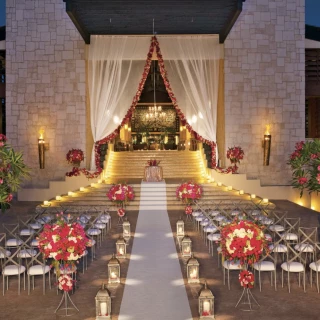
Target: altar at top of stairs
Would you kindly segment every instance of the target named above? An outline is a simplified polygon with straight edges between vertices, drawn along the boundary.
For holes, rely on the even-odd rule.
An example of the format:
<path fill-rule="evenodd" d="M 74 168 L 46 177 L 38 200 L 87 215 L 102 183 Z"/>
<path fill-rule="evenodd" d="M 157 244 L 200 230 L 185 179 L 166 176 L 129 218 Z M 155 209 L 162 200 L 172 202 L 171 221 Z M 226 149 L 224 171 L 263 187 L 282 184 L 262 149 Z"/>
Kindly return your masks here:
<path fill-rule="evenodd" d="M 109 159 L 106 170 L 107 174 L 110 178 L 144 178 L 144 168 L 148 165 L 147 161 L 151 159 L 155 159 L 159 161 L 163 171 L 163 179 L 169 178 L 194 179 L 201 179 L 204 169 L 199 151 L 164 151 L 160 150 L 158 151 L 144 151 L 122 152 L 112 152 Z"/>

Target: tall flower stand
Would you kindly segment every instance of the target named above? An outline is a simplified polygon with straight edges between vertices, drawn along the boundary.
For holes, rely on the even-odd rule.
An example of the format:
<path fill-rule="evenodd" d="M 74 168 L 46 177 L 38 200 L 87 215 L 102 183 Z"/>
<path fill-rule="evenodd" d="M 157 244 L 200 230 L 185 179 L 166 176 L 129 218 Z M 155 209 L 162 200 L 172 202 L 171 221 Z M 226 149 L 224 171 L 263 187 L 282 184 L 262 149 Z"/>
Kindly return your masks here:
<path fill-rule="evenodd" d="M 59 304 L 57 308 L 54 313 L 61 317 L 68 317 L 73 315 L 80 311 L 79 310 L 75 305 L 71 299 L 68 291 L 63 291 L 63 295 Z"/>
<path fill-rule="evenodd" d="M 252 294 L 251 289 L 246 287 L 244 287 L 241 295 L 240 298 L 235 306 L 236 309 L 239 305 L 242 305 L 244 309 L 242 309 L 240 310 L 247 311 L 252 311 L 256 310 L 260 305 L 257 301 Z M 256 306 L 256 309 L 255 308 Z"/>

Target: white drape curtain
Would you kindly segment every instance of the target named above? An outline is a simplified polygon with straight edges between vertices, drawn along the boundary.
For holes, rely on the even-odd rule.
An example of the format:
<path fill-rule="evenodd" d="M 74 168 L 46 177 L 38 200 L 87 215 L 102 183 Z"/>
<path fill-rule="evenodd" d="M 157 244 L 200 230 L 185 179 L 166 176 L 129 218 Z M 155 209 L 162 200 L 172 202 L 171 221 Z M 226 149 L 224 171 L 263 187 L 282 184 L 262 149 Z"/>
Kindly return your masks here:
<path fill-rule="evenodd" d="M 91 125 L 94 142 L 101 140 L 113 132 L 119 125 L 126 114 L 130 106 L 138 88 L 139 83 L 141 79 L 150 45 L 151 36 L 91 36 L 91 43 L 89 47 L 88 64 L 88 78 L 90 103 Z M 92 152 L 91 163 L 91 170 L 95 170 L 94 152 Z"/>
<path fill-rule="evenodd" d="M 167 72 L 168 79 L 179 106 L 187 119 L 188 123 L 192 126 L 194 130 L 204 138 L 216 142 L 217 115 L 217 110 L 219 78 L 219 65 L 221 45 L 216 35 L 182 36 L 162 36 L 157 36 Z"/>

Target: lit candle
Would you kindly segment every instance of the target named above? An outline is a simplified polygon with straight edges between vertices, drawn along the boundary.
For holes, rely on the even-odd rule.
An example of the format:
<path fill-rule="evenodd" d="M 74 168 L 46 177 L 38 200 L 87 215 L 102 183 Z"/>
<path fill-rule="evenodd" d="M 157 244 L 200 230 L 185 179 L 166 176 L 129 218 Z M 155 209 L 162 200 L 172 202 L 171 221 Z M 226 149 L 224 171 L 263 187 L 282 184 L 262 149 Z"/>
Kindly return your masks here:
<path fill-rule="evenodd" d="M 244 193 L 244 190 L 240 190 L 239 193 L 241 195 L 245 194 Z"/>
<path fill-rule="evenodd" d="M 102 182 L 101 178 L 100 180 L 99 178 L 98 183 L 101 184 Z"/>
<path fill-rule="evenodd" d="M 221 182 L 218 182 L 218 185 L 219 187 L 223 185 L 222 184 Z"/>
<path fill-rule="evenodd" d="M 124 251 L 122 247 L 119 249 L 119 254 L 122 255 L 124 254 Z"/>
<path fill-rule="evenodd" d="M 251 198 L 254 199 L 256 198 L 256 195 L 255 194 L 251 194 Z"/>
<path fill-rule="evenodd" d="M 73 194 L 72 190 L 71 192 L 70 190 L 68 193 L 68 196 L 72 196 Z"/>
<path fill-rule="evenodd" d="M 263 203 L 268 203 L 268 199 L 264 198 L 263 201 Z"/>
<path fill-rule="evenodd" d="M 117 277 L 116 273 L 115 272 L 111 272 L 111 279 L 116 279 Z"/>
<path fill-rule="evenodd" d="M 185 253 L 189 253 L 190 251 L 190 247 L 188 245 L 185 249 Z"/>
<path fill-rule="evenodd" d="M 315 207 L 313 206 L 311 206 L 311 210 L 315 210 Z"/>
<path fill-rule="evenodd" d="M 57 197 L 56 195 L 56 200 L 59 201 L 61 201 L 62 197 L 58 195 Z"/>
<path fill-rule="evenodd" d="M 210 312 L 210 302 L 208 301 L 204 301 L 203 304 L 203 311 L 206 312 Z"/>
<path fill-rule="evenodd" d="M 182 227 L 179 227 L 178 229 L 178 233 L 181 234 L 182 232 Z"/>
<path fill-rule="evenodd" d="M 91 187 L 95 187 L 95 183 L 91 183 Z"/>
<path fill-rule="evenodd" d="M 84 187 L 80 187 L 80 191 L 82 192 L 86 190 L 85 189 Z"/>
<path fill-rule="evenodd" d="M 43 202 L 45 206 L 48 206 L 50 204 L 49 201 L 45 201 Z"/>
<path fill-rule="evenodd" d="M 129 234 L 128 230 L 126 229 L 124 229 L 124 234 Z"/>
<path fill-rule="evenodd" d="M 105 302 L 101 302 L 100 305 L 100 311 L 102 316 L 108 315 L 107 314 L 107 303 Z"/>
<path fill-rule="evenodd" d="M 231 191 L 232 190 L 232 186 L 228 186 L 228 191 Z"/>
<path fill-rule="evenodd" d="M 193 279 L 197 278 L 197 270 L 195 267 L 190 274 L 190 278 Z"/>

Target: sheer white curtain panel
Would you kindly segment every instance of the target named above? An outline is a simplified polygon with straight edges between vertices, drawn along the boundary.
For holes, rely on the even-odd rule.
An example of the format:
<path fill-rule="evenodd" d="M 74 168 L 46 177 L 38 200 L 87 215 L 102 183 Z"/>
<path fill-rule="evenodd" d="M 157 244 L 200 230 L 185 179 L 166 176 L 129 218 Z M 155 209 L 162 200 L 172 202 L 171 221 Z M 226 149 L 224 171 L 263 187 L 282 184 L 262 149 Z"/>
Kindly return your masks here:
<path fill-rule="evenodd" d="M 90 104 L 91 126 L 94 142 L 101 140 L 113 132 L 120 124 L 130 106 L 138 88 L 139 83 L 141 79 L 150 45 L 150 36 L 91 36 L 91 42 L 89 47 L 88 66 L 88 79 Z M 95 170 L 94 152 L 93 148 L 91 159 L 91 170 Z"/>

